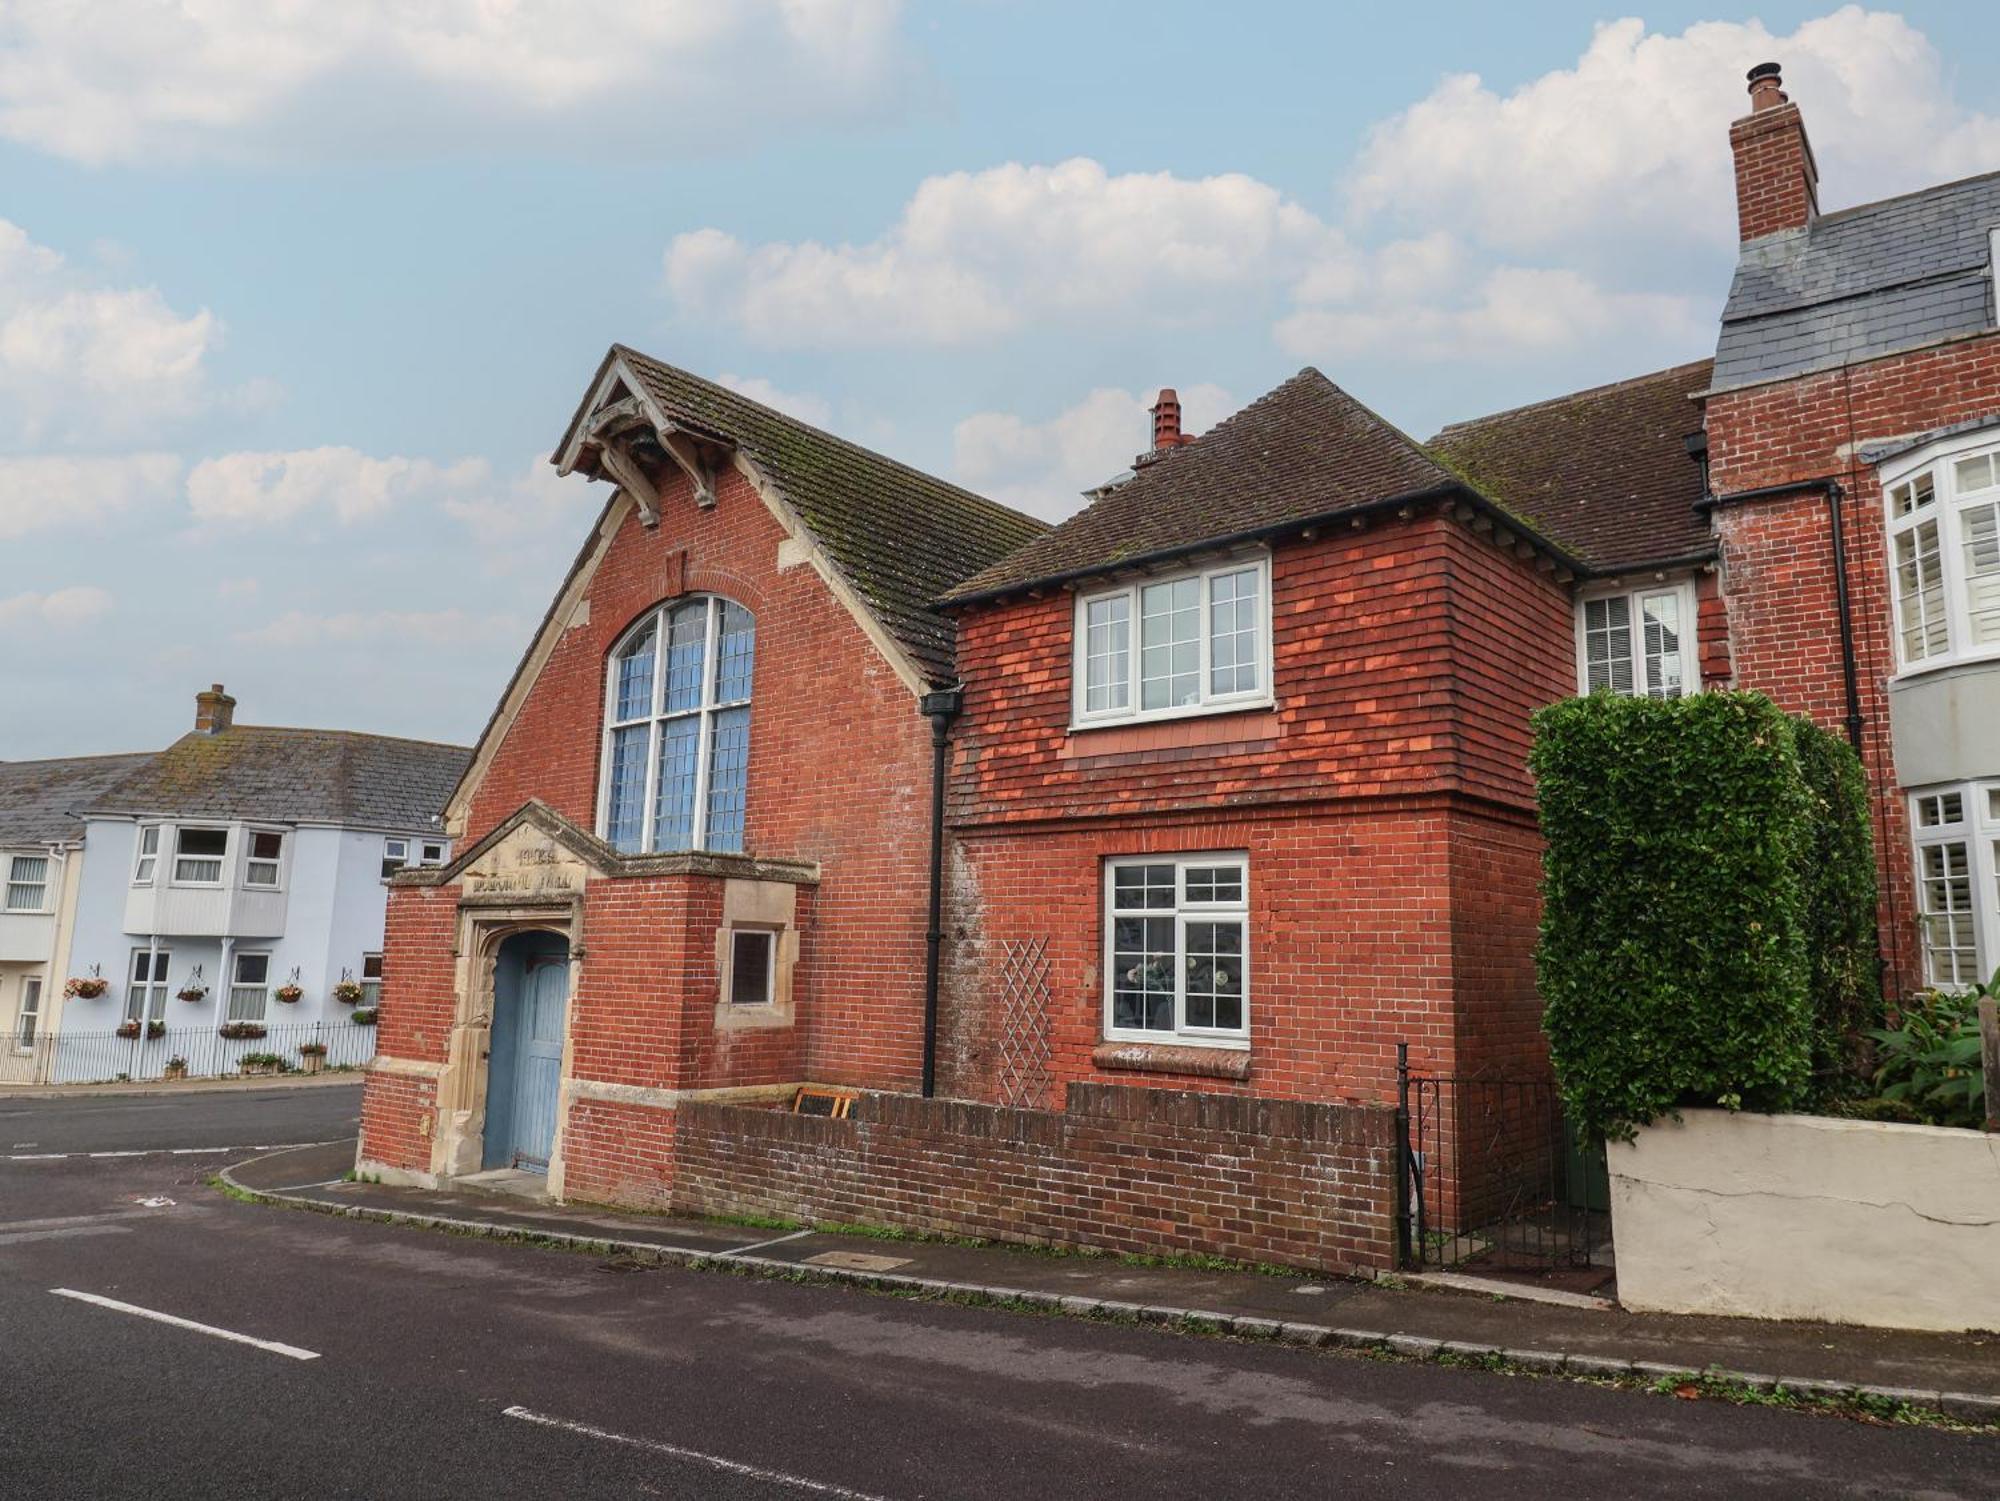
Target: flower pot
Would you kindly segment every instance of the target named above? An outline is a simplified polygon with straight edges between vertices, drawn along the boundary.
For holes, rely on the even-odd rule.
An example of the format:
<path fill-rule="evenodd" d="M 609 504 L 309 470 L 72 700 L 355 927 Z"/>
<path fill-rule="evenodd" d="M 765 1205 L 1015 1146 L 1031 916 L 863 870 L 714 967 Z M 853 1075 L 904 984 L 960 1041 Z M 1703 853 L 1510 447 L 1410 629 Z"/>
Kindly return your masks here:
<path fill-rule="evenodd" d="M 119 1038 L 129 1040 L 137 1039 L 140 1034 L 139 1024 L 135 1021 L 127 1021 L 119 1024 L 116 1030 L 116 1034 Z"/>
<path fill-rule="evenodd" d="M 280 1003 L 289 1004 L 296 1004 L 302 999 L 303 991 L 300 987 L 287 985 L 277 988 L 273 993 L 273 998 Z"/>
<path fill-rule="evenodd" d="M 184 1080 L 188 1073 L 188 1065 L 184 1062 L 170 1062 L 165 1066 L 163 1077 L 169 1081 Z"/>
<path fill-rule="evenodd" d="M 301 1057 L 302 1071 L 308 1075 L 320 1073 L 325 1065 L 325 1056 L 322 1054 L 302 1052 Z"/>
<path fill-rule="evenodd" d="M 275 1071 L 273 1065 L 266 1062 L 239 1063 L 239 1072 L 244 1076 L 253 1077 L 270 1075 Z"/>

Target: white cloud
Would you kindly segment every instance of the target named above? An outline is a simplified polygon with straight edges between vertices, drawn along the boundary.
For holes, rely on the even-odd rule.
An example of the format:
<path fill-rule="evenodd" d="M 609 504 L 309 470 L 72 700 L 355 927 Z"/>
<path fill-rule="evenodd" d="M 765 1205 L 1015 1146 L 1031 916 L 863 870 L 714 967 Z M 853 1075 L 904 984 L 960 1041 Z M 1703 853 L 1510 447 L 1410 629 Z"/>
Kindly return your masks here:
<path fill-rule="evenodd" d="M 866 244 L 831 246 L 809 241 L 749 246 L 713 227 L 677 236 L 664 253 L 667 292 L 685 311 L 738 321 L 752 337 L 769 344 L 959 344 L 1012 332 L 1026 323 L 1118 318 L 1139 312 L 1158 323 L 1198 323 L 1235 317 L 1274 287 L 1328 274 L 1349 253 L 1341 234 L 1276 188 L 1239 173 L 1191 180 L 1166 173 L 1111 175 L 1097 162 L 1079 157 L 1053 166 L 1015 164 L 926 178 L 887 233 Z"/>
<path fill-rule="evenodd" d="M 19 435 L 34 442 L 52 436 L 138 431 L 199 410 L 211 400 L 205 363 L 222 339 L 222 325 L 208 309 L 185 315 L 174 310 L 155 287 L 106 287 L 68 264 L 60 254 L 31 240 L 21 227 L 0 218 L 0 393 L 19 414 Z"/>
<path fill-rule="evenodd" d="M 275 525 L 303 516 L 315 519 L 329 516 L 343 524 L 353 524 L 398 509 L 441 502 L 476 490 L 488 483 L 491 469 L 482 459 L 464 459 L 449 465 L 400 456 L 375 458 L 348 447 L 328 446 L 287 452 L 234 452 L 200 462 L 188 475 L 187 494 L 191 511 L 198 523 L 243 527 Z"/>
<path fill-rule="evenodd" d="M 476 613 L 456 608 L 425 612 L 375 610 L 321 614 L 300 610 L 288 611 L 260 627 L 236 633 L 234 639 L 245 643 L 288 649 L 372 645 L 440 647 L 477 646 L 521 640 L 528 626 L 520 617 L 510 613 Z"/>
<path fill-rule="evenodd" d="M 809 393 L 787 391 L 760 377 L 742 376 L 725 372 L 716 377 L 718 383 L 748 398 L 812 425 L 825 428 L 832 423 L 832 410 L 825 400 Z"/>
<path fill-rule="evenodd" d="M 1356 285 L 1324 300 L 1306 303 L 1280 321 L 1275 332 L 1281 346 L 1304 359 L 1329 360 L 1384 353 L 1415 361 L 1524 359 L 1614 340 L 1646 348 L 1696 348 L 1713 336 L 1713 300 L 1652 291 L 1630 292 L 1607 289 L 1575 269 L 1501 266 L 1465 277 L 1466 257 L 1420 246 L 1407 263 L 1391 247 Z"/>
<path fill-rule="evenodd" d="M 551 562 L 566 563 L 582 543 L 590 524 L 611 493 L 608 487 L 595 487 L 581 475 L 560 476 L 546 455 L 527 462 L 510 481 L 459 490 L 442 497 L 442 512 L 465 527 L 487 573 L 547 573 Z"/>
<path fill-rule="evenodd" d="M 103 457 L 0 457 L 0 540 L 73 527 L 94 527 L 149 503 L 167 502 L 177 498 L 181 464 L 179 458 L 163 452 Z"/>
<path fill-rule="evenodd" d="M 110 592 L 95 586 L 84 585 L 62 588 L 47 593 L 27 592 L 0 599 L 0 626 L 15 627 L 42 625 L 57 629 L 65 629 L 88 623 L 109 612 L 114 602 Z"/>
<path fill-rule="evenodd" d="M 1045 519 L 1058 520 L 1080 509 L 1082 492 L 1118 475 L 1150 443 L 1151 421 L 1149 410 L 1158 392 L 1137 393 L 1115 388 L 1100 388 L 1046 422 L 1032 422 L 1010 412 L 979 412 L 956 423 L 953 436 L 955 477 L 970 489 Z M 1201 384 L 1176 391 L 1182 403 L 1184 433 L 1200 433 L 1239 405 L 1230 393 L 1215 385 Z"/>
<path fill-rule="evenodd" d="M 463 0 L 214 0 L 79 6 L 71 0 L 14 0 L 0 8 L 0 136 L 88 164 L 217 156 L 263 160 L 283 153 L 451 150 L 487 146 L 504 137 L 540 151 L 569 139 L 624 151 L 675 151 L 719 145 L 804 122 L 879 117 L 900 105 L 916 78 L 901 37 L 901 0 Z"/>
<path fill-rule="evenodd" d="M 1823 173 L 1822 198 L 1829 209 L 1989 168 L 2000 155 L 2000 119 L 1963 109 L 1953 98 L 1950 75 L 1930 42 L 1902 16 L 1848 6 L 1776 36 L 1759 22 L 1698 22 L 1676 36 L 1651 32 L 1636 18 L 1601 24 L 1574 67 L 1549 72 L 1502 96 L 1473 74 L 1448 77 L 1424 99 L 1375 129 L 1349 181 L 1352 208 L 1362 217 L 1421 225 L 1460 224 L 1483 243 L 1515 254 L 1577 251 L 1644 252 L 1649 241 L 1734 243 L 1734 191 L 1725 125 L 1748 110 L 1745 71 L 1763 60 L 1781 61 L 1788 94 L 1801 105 Z"/>

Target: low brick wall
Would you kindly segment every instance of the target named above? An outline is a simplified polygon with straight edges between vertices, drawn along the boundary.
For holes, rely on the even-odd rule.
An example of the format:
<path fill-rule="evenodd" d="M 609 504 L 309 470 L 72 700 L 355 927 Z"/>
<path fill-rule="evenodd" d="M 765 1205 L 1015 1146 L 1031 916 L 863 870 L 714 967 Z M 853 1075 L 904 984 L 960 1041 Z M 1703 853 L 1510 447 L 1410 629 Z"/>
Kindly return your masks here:
<path fill-rule="evenodd" d="M 688 1101 L 677 1110 L 673 1203 L 682 1212 L 859 1224 L 1134 1253 L 1201 1253 L 1342 1272 L 1389 1268 L 1393 1257 L 1394 1114 L 1384 1107 L 1283 1101 L 1108 1085 L 1072 1084 L 1064 1111 L 1029 1110 L 901 1096 L 867 1096 L 846 1121 L 724 1104 Z"/>

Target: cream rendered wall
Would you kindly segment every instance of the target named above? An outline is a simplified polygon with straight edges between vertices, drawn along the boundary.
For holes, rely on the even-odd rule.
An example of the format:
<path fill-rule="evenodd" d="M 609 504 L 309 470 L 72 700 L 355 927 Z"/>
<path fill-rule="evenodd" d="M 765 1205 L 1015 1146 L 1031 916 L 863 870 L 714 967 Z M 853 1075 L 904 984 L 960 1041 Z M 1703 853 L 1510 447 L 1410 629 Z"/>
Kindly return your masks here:
<path fill-rule="evenodd" d="M 1620 1302 L 1635 1310 L 1820 1320 L 1887 1327 L 1958 1331 L 2000 1328 L 2000 1138 L 1975 1131 L 1798 1116 L 1688 1110 L 1679 1122 L 1664 1121 L 1642 1129 L 1632 1143 L 1613 1143 L 1608 1152 Z"/>

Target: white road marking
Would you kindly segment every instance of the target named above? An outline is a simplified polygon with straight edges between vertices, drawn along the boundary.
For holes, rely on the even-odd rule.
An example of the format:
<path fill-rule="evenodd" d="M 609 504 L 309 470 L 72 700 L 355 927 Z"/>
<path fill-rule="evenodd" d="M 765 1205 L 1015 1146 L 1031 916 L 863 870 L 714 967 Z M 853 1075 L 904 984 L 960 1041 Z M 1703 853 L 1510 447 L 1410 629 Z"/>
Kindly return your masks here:
<path fill-rule="evenodd" d="M 732 1248 L 726 1251 L 717 1253 L 717 1259 L 749 1253 L 809 1236 L 818 1233 L 811 1229 L 806 1229 L 761 1242 Z"/>
<path fill-rule="evenodd" d="M 21 1232 L 0 1232 L 0 1246 L 43 1241 L 111 1234 L 131 1234 L 128 1226 L 109 1224 L 97 1225 L 85 1225 Z"/>
<path fill-rule="evenodd" d="M 49 1289 L 52 1294 L 258 1348 L 301 1361 L 320 1359 L 319 1353 L 278 1342 L 265 1340 L 97 1295 L 65 1288 Z"/>
<path fill-rule="evenodd" d="M 258 1144 L 212 1147 L 136 1149 L 119 1151 L 34 1153 L 30 1154 L 14 1153 L 0 1160 L 13 1161 L 53 1161 L 74 1158 L 93 1160 L 131 1158 L 158 1155 L 199 1155 L 297 1150 L 307 1147 L 335 1144 L 330 1142 L 306 1142 L 300 1143 Z"/>
<path fill-rule="evenodd" d="M 703 1464 L 725 1472 L 850 1501 L 886 1501 L 880 1496 L 780 1471 L 772 1470 L 659 1441 L 620 1434 L 584 1423 L 553 1417 L 517 1405 L 503 1409 L 503 1415 L 542 1426 Z"/>

